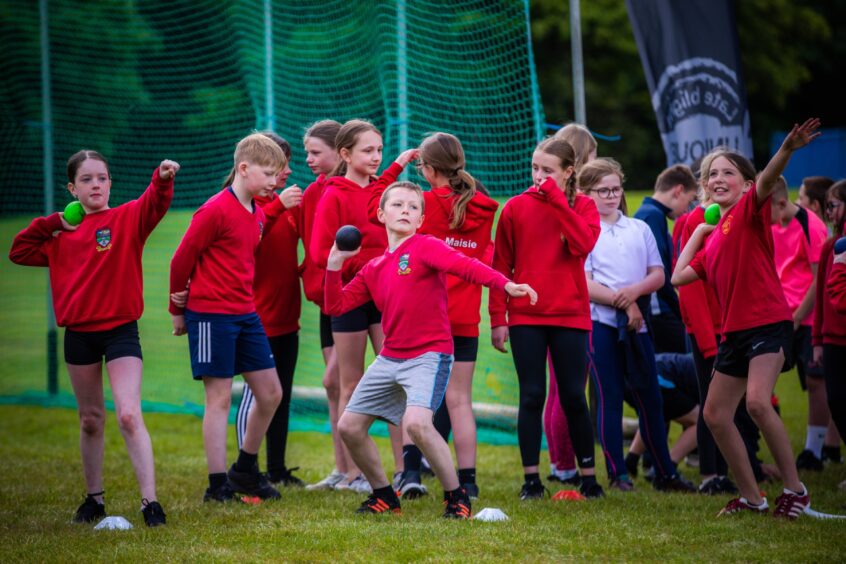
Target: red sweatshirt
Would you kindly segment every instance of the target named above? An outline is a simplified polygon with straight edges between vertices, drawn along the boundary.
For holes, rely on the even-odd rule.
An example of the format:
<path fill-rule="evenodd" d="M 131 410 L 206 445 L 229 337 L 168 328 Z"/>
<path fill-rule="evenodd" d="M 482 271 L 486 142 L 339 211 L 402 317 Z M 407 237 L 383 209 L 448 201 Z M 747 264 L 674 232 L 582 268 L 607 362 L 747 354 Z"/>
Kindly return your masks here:
<path fill-rule="evenodd" d="M 171 293 L 185 290 L 191 284 L 186 308 L 194 312 L 239 315 L 255 312 L 253 289 L 255 271 L 255 253 L 261 239 L 266 220 L 262 209 L 254 203 L 254 211 L 250 212 L 241 204 L 230 187 L 214 195 L 195 212 L 190 225 L 171 261 L 170 286 Z M 184 311 L 170 302 L 169 311 L 175 315 L 180 315 Z"/>
<path fill-rule="evenodd" d="M 504 206 L 496 231 L 493 267 L 516 282 L 528 284 L 538 292 L 538 304 L 531 306 L 528 298 L 510 298 L 500 293 L 490 293 L 489 308 L 492 327 L 508 325 L 552 325 L 587 330 L 592 328 L 589 299 L 584 268 L 585 259 L 593 248 L 600 234 L 600 219 L 593 199 L 577 194 L 574 207 L 570 208 L 565 194 L 557 187 L 552 179 L 547 179 L 540 192 L 535 186 L 510 199 Z"/>
<path fill-rule="evenodd" d="M 837 313 L 846 316 L 846 264 L 840 263 L 832 265 L 831 273 L 826 286 L 829 296 L 829 300 Z"/>
<path fill-rule="evenodd" d="M 479 261 L 454 250 L 441 241 L 431 236 L 416 234 L 402 242 L 394 251 L 387 250 L 379 257 L 373 259 L 362 268 L 352 281 L 342 288 L 340 271 L 327 271 L 325 293 L 326 309 L 332 315 L 340 315 L 372 300 L 381 312 L 385 339 L 380 355 L 392 358 L 415 358 L 427 352 L 453 353 L 453 342 L 447 310 L 447 295 L 446 280 L 447 272 L 474 284 L 483 284 L 502 293 L 508 279 Z"/>
<path fill-rule="evenodd" d="M 818 269 L 817 288 L 815 303 L 815 313 L 812 337 L 813 346 L 820 346 L 824 344 L 832 344 L 840 346 L 846 346 L 846 312 L 839 313 L 833 301 L 833 295 L 828 285 L 829 279 L 834 277 L 837 270 L 842 270 L 842 265 L 838 265 L 838 269 L 834 269 L 833 258 L 833 248 L 837 238 L 836 236 L 826 241 L 821 252 Z"/>
<path fill-rule="evenodd" d="M 465 209 L 464 224 L 456 229 L 450 229 L 451 215 L 456 197 L 449 186 L 443 186 L 424 193 L 424 222 L 418 233 L 432 235 L 468 256 L 475 258 L 486 264 L 490 264 L 491 234 L 494 218 L 499 205 L 496 201 L 477 191 Z M 468 283 L 456 276 L 447 275 L 448 311 L 453 336 L 472 337 L 479 337 L 480 310 L 482 289 L 480 285 Z M 384 188 L 379 188 L 371 194 L 369 214 L 371 222 L 378 221 L 376 213 Z"/>
<path fill-rule="evenodd" d="M 327 178 L 322 173 L 304 192 L 301 206 L 302 224 L 301 236 L 304 248 L 304 258 L 300 267 L 304 292 L 307 299 L 319 306 L 323 310 L 324 283 L 325 269 L 318 266 L 312 257 L 311 250 L 311 243 L 314 230 L 315 216 L 318 204 L 327 186 Z"/>
<path fill-rule="evenodd" d="M 387 246 L 387 237 L 385 227 L 371 222 L 368 218 L 368 207 L 370 198 L 373 191 L 393 183 L 403 170 L 402 166 L 393 162 L 381 175 L 367 186 L 363 187 L 341 176 L 336 176 L 329 179 L 325 191 L 318 204 L 315 219 L 310 248 L 312 258 L 319 267 L 325 269 L 329 253 L 334 243 L 337 230 L 344 225 L 352 225 L 358 228 L 362 235 L 362 244 L 360 253 L 345 262 L 342 272 L 342 280 L 347 283 L 369 260 L 382 254 Z"/>
<path fill-rule="evenodd" d="M 173 195 L 173 180 L 161 180 L 156 168 L 149 186 L 139 199 L 96 213 L 86 215 L 76 231 L 63 231 L 59 213 L 36 219 L 16 236 L 10 251 L 10 259 L 17 264 L 32 266 L 46 266 L 50 268 L 50 280 L 57 325 L 79 331 L 89 332 L 107 330 L 140 318 L 144 309 L 143 296 L 142 255 L 144 243 L 169 208 Z"/>
<path fill-rule="evenodd" d="M 286 210 L 275 193 L 267 198 L 255 198 L 255 202 L 261 207 L 267 218 L 267 223 L 256 256 L 255 277 L 253 286 L 255 306 L 268 338 L 295 332 L 299 329 L 299 319 L 301 311 L 301 298 L 297 248 L 302 227 L 302 211 L 300 205 Z"/>
<path fill-rule="evenodd" d="M 721 313 L 719 302 L 712 286 L 700 280 L 691 283 L 678 288 L 682 318 L 688 333 L 693 337 L 704 358 L 711 358 L 717 354 L 717 336 L 721 329 Z M 699 206 L 687 215 L 679 237 L 679 250 L 683 249 L 698 225 L 704 222 L 704 208 Z"/>

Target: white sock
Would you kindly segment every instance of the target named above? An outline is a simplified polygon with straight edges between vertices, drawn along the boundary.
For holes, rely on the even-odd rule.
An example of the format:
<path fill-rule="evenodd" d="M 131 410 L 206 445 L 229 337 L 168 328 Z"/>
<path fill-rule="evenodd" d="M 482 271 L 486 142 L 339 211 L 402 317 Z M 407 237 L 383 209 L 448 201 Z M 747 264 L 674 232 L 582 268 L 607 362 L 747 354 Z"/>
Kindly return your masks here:
<path fill-rule="evenodd" d="M 810 451 L 819 459 L 821 458 L 824 442 L 827 430 L 827 426 L 812 426 L 808 425 L 807 429 L 805 449 Z"/>
<path fill-rule="evenodd" d="M 559 470 L 557 469 L 553 471 L 556 476 L 560 479 L 565 480 L 575 477 L 577 474 L 577 469 L 563 470 Z"/>

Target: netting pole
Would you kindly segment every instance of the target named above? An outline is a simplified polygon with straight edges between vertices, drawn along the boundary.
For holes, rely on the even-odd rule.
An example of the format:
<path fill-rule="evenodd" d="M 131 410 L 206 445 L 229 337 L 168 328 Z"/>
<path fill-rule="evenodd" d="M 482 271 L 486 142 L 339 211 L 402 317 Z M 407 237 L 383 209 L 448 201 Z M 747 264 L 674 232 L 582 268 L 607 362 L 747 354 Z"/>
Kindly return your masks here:
<path fill-rule="evenodd" d="M 575 121 L 586 126 L 586 119 L 583 64 L 580 13 L 580 0 L 570 0 L 570 20 L 572 63 L 573 86 L 574 90 L 574 105 Z"/>
<path fill-rule="evenodd" d="M 265 126 L 267 130 L 275 131 L 274 96 L 273 89 L 273 51 L 272 28 L 272 0 L 264 0 L 265 47 L 265 93 L 266 97 L 265 120 Z"/>
<path fill-rule="evenodd" d="M 398 75 L 397 82 L 398 116 L 398 151 L 403 151 L 408 148 L 408 99 L 407 76 L 407 34 L 406 11 L 406 0 L 397 0 L 397 30 L 398 56 L 397 63 Z M 408 176 L 407 171 L 403 171 L 401 179 L 406 180 Z"/>
<path fill-rule="evenodd" d="M 54 166 L 52 130 L 52 118 L 49 37 L 48 6 L 48 0 L 39 0 L 40 24 L 42 119 L 44 194 L 44 216 L 50 215 L 54 210 L 53 178 Z M 49 394 L 56 395 L 58 391 L 57 331 L 54 314 L 48 269 L 47 276 L 48 280 L 47 289 L 47 388 Z"/>

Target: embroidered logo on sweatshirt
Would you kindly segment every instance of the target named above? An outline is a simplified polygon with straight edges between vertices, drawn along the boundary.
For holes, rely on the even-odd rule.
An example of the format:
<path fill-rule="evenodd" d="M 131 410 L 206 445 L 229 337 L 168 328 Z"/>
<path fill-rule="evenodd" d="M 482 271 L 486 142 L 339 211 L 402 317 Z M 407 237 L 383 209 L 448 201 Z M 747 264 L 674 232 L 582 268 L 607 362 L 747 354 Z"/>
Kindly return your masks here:
<path fill-rule="evenodd" d="M 723 235 L 728 235 L 729 231 L 730 232 L 733 215 L 728 215 L 723 222 L 721 229 Z"/>
<path fill-rule="evenodd" d="M 410 256 L 407 252 L 399 257 L 398 266 L 398 275 L 407 275 L 411 273 L 411 269 L 409 265 L 409 260 Z"/>
<path fill-rule="evenodd" d="M 112 245 L 111 242 L 111 230 L 107 227 L 97 230 L 95 233 L 95 237 L 97 245 L 96 250 L 99 252 L 105 251 L 110 249 Z"/>

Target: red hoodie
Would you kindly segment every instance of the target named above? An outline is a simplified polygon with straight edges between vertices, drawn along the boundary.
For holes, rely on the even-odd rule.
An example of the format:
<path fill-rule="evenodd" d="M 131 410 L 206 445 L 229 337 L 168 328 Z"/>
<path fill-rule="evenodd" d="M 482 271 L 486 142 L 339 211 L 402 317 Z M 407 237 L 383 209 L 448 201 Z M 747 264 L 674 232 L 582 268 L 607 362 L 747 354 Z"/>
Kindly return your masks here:
<path fill-rule="evenodd" d="M 326 276 L 325 303 L 331 315 L 339 315 L 372 300 L 383 314 L 382 320 L 385 336 L 383 348 L 379 355 L 403 359 L 414 358 L 431 351 L 452 355 L 454 348 L 447 311 L 446 273 L 450 273 L 475 284 L 483 284 L 492 289 L 491 294 L 503 293 L 508 280 L 495 270 L 449 247 L 443 242 L 431 236 L 415 234 L 404 241 L 392 251 L 384 249 L 382 255 L 368 262 L 348 285 L 342 288 L 339 273 L 335 271 L 328 271 Z"/>
<path fill-rule="evenodd" d="M 253 288 L 256 309 L 268 338 L 295 332 L 299 329 L 299 320 L 301 309 L 301 298 L 297 252 L 300 232 L 302 231 L 302 210 L 300 206 L 285 209 L 276 193 L 266 198 L 253 198 L 262 209 L 267 217 L 267 224 L 255 257 L 256 262 Z"/>
<path fill-rule="evenodd" d="M 9 256 L 14 263 L 29 266 L 48 266 L 57 325 L 81 332 L 105 331 L 140 318 L 144 308 L 143 298 L 142 253 L 146 239 L 168 210 L 173 194 L 173 180 L 161 180 L 157 168 L 146 191 L 137 199 L 107 210 L 86 215 L 75 231 L 64 231 L 58 213 L 36 219 L 15 237 Z"/>
<path fill-rule="evenodd" d="M 830 301 L 835 311 L 839 314 L 846 316 L 846 263 L 833 264 L 831 271 L 826 287 L 829 294 Z"/>
<path fill-rule="evenodd" d="M 313 236 L 316 211 L 320 200 L 327 186 L 327 178 L 322 173 L 304 192 L 301 206 L 302 226 L 301 237 L 303 241 L 304 253 L 304 259 L 300 266 L 304 293 L 307 299 L 319 306 L 323 312 L 323 304 L 324 294 L 323 290 L 325 270 L 317 265 L 311 254 L 311 243 Z"/>
<path fill-rule="evenodd" d="M 424 222 L 418 233 L 432 235 L 464 254 L 490 265 L 491 234 L 494 218 L 499 205 L 496 201 L 477 191 L 467 205 L 463 225 L 455 229 L 450 228 L 451 215 L 456 197 L 449 186 L 443 186 L 424 192 Z M 479 337 L 479 329 L 482 288 L 478 285 L 468 283 L 456 276 L 448 275 L 447 280 L 449 319 L 453 336 Z M 374 191 L 370 200 L 370 222 L 378 221 L 376 214 L 384 187 Z"/>
<path fill-rule="evenodd" d="M 678 288 L 682 318 L 688 333 L 693 337 L 704 358 L 711 358 L 717 354 L 717 336 L 721 329 L 721 312 L 718 299 L 712 286 L 701 280 L 696 281 Z M 679 242 L 679 250 L 683 249 L 698 225 L 704 222 L 704 208 L 699 206 L 688 214 L 681 230 Z"/>
<path fill-rule="evenodd" d="M 334 243 L 337 230 L 344 225 L 352 225 L 358 228 L 362 235 L 361 252 L 346 261 L 342 271 L 342 280 L 347 284 L 370 259 L 383 255 L 387 245 L 387 234 L 384 226 L 372 223 L 368 218 L 368 206 L 372 192 L 380 187 L 384 188 L 393 182 L 403 170 L 402 166 L 393 162 L 379 178 L 374 180 L 366 187 L 362 187 L 344 177 L 336 176 L 329 179 L 324 193 L 317 206 L 310 248 L 312 258 L 320 268 L 325 269 L 329 253 Z"/>
<path fill-rule="evenodd" d="M 492 327 L 508 325 L 553 325 L 591 331 L 590 305 L 584 269 L 585 259 L 593 248 L 600 234 L 600 218 L 595 204 L 591 198 L 580 194 L 576 196 L 575 205 L 571 208 L 565 195 L 550 177 L 542 186 L 540 192 L 535 186 L 510 199 L 505 205 L 497 226 L 493 267 L 517 283 L 527 283 L 538 292 L 538 303 L 532 307 L 528 298 L 508 298 L 505 293 L 494 292 L 490 293 L 489 308 Z"/>
<path fill-rule="evenodd" d="M 829 278 L 834 276 L 836 272 L 835 266 L 843 267 L 841 265 L 833 265 L 833 248 L 837 237 L 831 237 L 825 244 L 822 249 L 818 268 L 817 291 L 815 302 L 815 313 L 812 337 L 813 346 L 820 346 L 824 344 L 831 344 L 841 346 L 846 346 L 846 313 L 839 313 L 833 301 L 832 293 L 828 286 Z"/>

